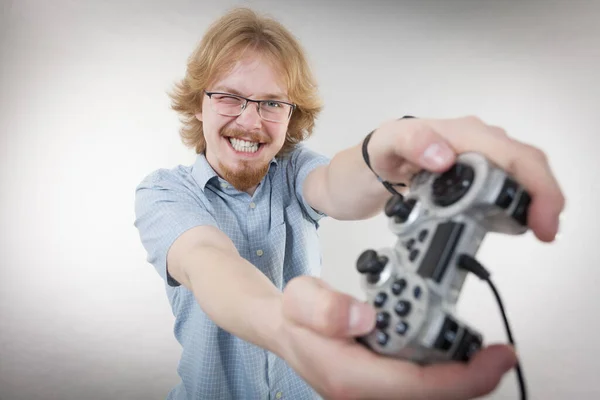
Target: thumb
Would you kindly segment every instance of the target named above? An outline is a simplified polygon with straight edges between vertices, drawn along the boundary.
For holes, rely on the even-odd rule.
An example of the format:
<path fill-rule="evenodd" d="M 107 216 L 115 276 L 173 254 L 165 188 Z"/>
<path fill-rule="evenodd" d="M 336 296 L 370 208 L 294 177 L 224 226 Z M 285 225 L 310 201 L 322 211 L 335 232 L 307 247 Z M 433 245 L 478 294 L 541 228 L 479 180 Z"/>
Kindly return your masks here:
<path fill-rule="evenodd" d="M 375 311 L 373 307 L 346 294 L 336 291 L 321 279 L 307 276 L 293 278 L 284 289 L 282 303 L 283 319 L 297 326 L 307 328 L 325 336 L 336 337 L 351 337 L 366 334 L 374 328 L 375 322 Z"/>

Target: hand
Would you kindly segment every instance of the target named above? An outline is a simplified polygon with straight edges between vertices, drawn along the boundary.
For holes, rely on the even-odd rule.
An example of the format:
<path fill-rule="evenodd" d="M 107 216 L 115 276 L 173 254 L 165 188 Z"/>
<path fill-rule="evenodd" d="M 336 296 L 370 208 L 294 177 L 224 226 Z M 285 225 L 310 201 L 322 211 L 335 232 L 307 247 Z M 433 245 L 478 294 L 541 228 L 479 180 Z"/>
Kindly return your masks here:
<path fill-rule="evenodd" d="M 512 139 L 501 128 L 487 125 L 475 117 L 441 120 L 419 119 L 405 119 L 387 122 L 374 132 L 368 146 L 371 165 L 374 170 L 382 179 L 392 182 L 408 182 L 414 173 L 422 169 L 437 172 L 445 171 L 454 163 L 457 154 L 470 151 L 479 152 L 510 174 L 529 191 L 532 198 L 528 220 L 529 226 L 539 239 L 546 242 L 553 241 L 558 231 L 559 216 L 565 206 L 565 199 L 551 171 L 544 153 L 539 149 Z"/>
<path fill-rule="evenodd" d="M 283 320 L 283 357 L 295 371 L 324 398 L 329 400 L 342 399 L 453 400 L 463 400 L 475 398 L 489 393 L 494 390 L 505 373 L 516 365 L 517 357 L 510 346 L 496 345 L 480 350 L 468 364 L 464 363 L 437 364 L 423 367 L 413 363 L 379 355 L 357 343 L 353 338 L 370 332 L 374 327 L 375 311 L 370 305 L 360 302 L 345 294 L 334 291 L 323 281 L 316 278 L 304 276 L 293 279 L 284 289 L 282 306 Z"/>

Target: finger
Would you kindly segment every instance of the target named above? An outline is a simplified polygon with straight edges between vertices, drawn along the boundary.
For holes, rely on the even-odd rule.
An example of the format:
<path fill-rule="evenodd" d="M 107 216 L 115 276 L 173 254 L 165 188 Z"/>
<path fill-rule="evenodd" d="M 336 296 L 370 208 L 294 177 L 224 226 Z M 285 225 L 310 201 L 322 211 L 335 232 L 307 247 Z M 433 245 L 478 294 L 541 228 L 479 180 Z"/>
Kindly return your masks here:
<path fill-rule="evenodd" d="M 517 364 L 517 357 L 512 347 L 505 345 L 493 345 L 482 350 L 466 365 L 457 364 L 445 365 L 437 364 L 423 369 L 421 381 L 424 387 L 427 387 L 430 393 L 422 398 L 437 398 L 450 400 L 457 399 L 467 399 L 476 398 L 488 394 L 496 388 L 503 376 Z"/>
<path fill-rule="evenodd" d="M 390 122 L 387 127 L 382 127 L 384 131 L 391 130 L 396 131 L 400 128 L 401 134 L 395 136 L 395 140 L 391 150 L 395 157 L 399 156 L 403 159 L 414 165 L 432 172 L 440 172 L 445 170 L 451 166 L 454 162 L 457 154 L 448 141 L 429 124 L 425 120 L 415 119 L 406 119 L 404 120 Z M 387 132 L 382 132 L 381 136 L 385 136 Z"/>
<path fill-rule="evenodd" d="M 282 308 L 284 318 L 298 326 L 307 328 L 323 335 L 333 337 L 350 337 L 365 334 L 373 329 L 375 322 L 375 311 L 369 304 L 361 302 L 346 294 L 334 290 L 322 280 L 313 277 L 301 276 L 290 281 L 284 290 Z"/>
<path fill-rule="evenodd" d="M 504 375 L 516 365 L 517 358 L 515 353 L 510 346 L 502 345 L 495 345 L 483 349 L 468 363 L 461 363 L 457 362 L 442 364 L 435 364 L 423 367 L 409 362 L 402 362 L 392 358 L 385 357 L 374 360 L 363 360 L 365 368 L 354 368 L 350 362 L 343 372 L 344 391 L 356 394 L 355 398 L 366 399 L 398 399 L 423 400 L 427 399 L 446 400 L 464 400 L 477 398 L 490 393 L 496 388 Z M 370 384 L 364 386 L 365 381 Z"/>
<path fill-rule="evenodd" d="M 429 122 L 435 130 L 443 130 L 445 136 L 457 153 L 472 151 L 480 152 L 512 176 L 527 189 L 532 197 L 528 219 L 528 224 L 541 241 L 553 241 L 558 231 L 559 217 L 564 208 L 565 198 L 552 172 L 545 155 L 542 151 L 530 145 L 513 140 L 496 127 L 489 127 L 474 118 L 445 121 L 443 126 L 437 121 Z"/>

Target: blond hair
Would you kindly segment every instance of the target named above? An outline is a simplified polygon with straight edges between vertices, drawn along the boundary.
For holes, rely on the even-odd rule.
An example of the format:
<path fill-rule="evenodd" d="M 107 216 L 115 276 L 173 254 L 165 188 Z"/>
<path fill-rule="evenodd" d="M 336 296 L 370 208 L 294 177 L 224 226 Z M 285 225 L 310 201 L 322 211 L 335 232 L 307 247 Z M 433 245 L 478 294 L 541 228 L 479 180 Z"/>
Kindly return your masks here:
<path fill-rule="evenodd" d="M 261 16 L 248 8 L 234 8 L 211 25 L 198 46 L 189 57 L 185 77 L 175 85 L 173 92 L 169 94 L 172 99 L 172 109 L 180 114 L 183 125 L 179 133 L 184 144 L 195 149 L 196 153 L 203 153 L 206 148 L 202 122 L 194 116 L 202 109 L 203 90 L 244 56 L 245 51 L 250 50 L 267 57 L 278 69 L 287 85 L 289 100 L 297 105 L 290 119 L 285 142 L 278 155 L 287 154 L 298 144 L 312 135 L 316 117 L 322 109 L 322 104 L 317 92 L 315 80 L 308 65 L 304 51 L 294 36 L 281 24 L 273 19 Z"/>

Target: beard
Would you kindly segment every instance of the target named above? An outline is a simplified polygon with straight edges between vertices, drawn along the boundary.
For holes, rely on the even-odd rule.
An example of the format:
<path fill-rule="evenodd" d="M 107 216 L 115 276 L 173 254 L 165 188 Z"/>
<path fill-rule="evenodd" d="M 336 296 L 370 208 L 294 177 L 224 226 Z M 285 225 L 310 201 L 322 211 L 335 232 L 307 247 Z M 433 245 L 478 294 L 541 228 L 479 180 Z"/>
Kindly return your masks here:
<path fill-rule="evenodd" d="M 234 170 L 225 165 L 219 160 L 219 168 L 223 175 L 223 178 L 239 191 L 246 191 L 251 188 L 257 186 L 267 174 L 271 160 L 265 162 L 244 160 L 238 161 L 238 167 Z M 250 133 L 240 130 L 223 128 L 220 132 L 220 135 L 227 138 L 232 138 L 245 137 L 256 142 L 260 142 L 262 146 L 271 142 L 270 136 L 260 133 Z"/>

